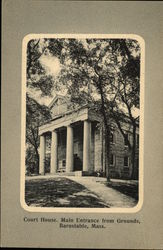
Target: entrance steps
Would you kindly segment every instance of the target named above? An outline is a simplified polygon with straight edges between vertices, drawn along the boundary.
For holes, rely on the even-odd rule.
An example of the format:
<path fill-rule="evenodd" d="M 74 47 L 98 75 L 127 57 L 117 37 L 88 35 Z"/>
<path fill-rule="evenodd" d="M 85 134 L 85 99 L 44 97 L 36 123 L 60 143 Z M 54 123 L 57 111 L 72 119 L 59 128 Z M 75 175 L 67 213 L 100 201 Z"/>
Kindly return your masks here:
<path fill-rule="evenodd" d="M 48 176 L 80 176 L 78 177 L 83 176 L 91 176 L 92 174 L 92 173 L 85 171 L 74 171 L 72 172 L 58 172 L 54 174 L 50 174 L 49 172 Z"/>
<path fill-rule="evenodd" d="M 50 176 L 75 176 L 75 172 L 58 172 L 54 174 L 47 174 Z"/>

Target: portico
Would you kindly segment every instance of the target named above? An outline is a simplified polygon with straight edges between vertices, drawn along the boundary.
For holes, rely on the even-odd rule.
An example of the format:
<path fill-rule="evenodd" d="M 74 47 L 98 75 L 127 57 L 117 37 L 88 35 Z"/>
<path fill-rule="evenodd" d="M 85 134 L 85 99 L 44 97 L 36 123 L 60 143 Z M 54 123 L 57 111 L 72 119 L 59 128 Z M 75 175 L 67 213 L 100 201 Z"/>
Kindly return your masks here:
<path fill-rule="evenodd" d="M 45 172 L 45 139 L 46 133 L 51 133 L 51 146 L 50 169 L 50 173 L 55 174 L 60 171 L 64 172 L 69 173 L 76 171 L 81 171 L 89 173 L 93 172 L 94 142 L 94 135 L 93 128 L 95 123 L 97 123 L 97 118 L 88 108 L 82 109 L 67 113 L 62 116 L 57 117 L 39 128 L 40 142 L 40 154 L 39 173 L 44 176 Z M 62 158 L 62 166 L 60 163 Z"/>

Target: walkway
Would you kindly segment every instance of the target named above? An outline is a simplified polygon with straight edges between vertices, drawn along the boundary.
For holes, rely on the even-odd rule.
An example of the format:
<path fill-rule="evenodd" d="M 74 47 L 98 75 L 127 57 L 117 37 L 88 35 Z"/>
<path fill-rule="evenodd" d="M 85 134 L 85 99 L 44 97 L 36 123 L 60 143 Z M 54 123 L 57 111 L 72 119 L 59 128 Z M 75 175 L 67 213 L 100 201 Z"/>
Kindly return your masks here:
<path fill-rule="evenodd" d="M 118 207 L 122 208 L 126 207 L 126 208 L 130 207 L 134 207 L 137 203 L 137 201 L 133 198 L 121 193 L 121 192 L 118 191 L 106 186 L 106 179 L 101 177 L 79 177 L 69 176 L 65 178 L 68 178 L 83 185 L 91 191 L 95 193 L 97 195 L 111 207 Z"/>

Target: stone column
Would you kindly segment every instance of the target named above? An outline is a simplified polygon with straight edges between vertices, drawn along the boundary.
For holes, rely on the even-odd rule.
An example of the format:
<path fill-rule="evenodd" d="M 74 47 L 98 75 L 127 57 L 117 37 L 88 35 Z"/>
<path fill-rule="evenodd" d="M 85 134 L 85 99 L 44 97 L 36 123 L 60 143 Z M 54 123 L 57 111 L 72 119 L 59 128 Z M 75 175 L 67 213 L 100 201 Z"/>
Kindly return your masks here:
<path fill-rule="evenodd" d="M 72 172 L 73 170 L 73 160 L 74 162 L 73 155 L 73 150 L 74 152 L 73 147 L 73 129 L 69 124 L 67 127 L 67 138 L 66 153 L 66 172 Z"/>
<path fill-rule="evenodd" d="M 83 171 L 89 171 L 91 168 L 90 154 L 90 150 L 91 136 L 91 122 L 87 120 L 85 120 L 84 123 L 84 128 L 83 149 Z"/>
<path fill-rule="evenodd" d="M 50 173 L 53 174 L 57 172 L 58 159 L 57 155 L 58 157 L 58 136 L 56 131 L 52 131 L 51 147 L 51 160 L 50 169 Z"/>
<path fill-rule="evenodd" d="M 40 154 L 39 169 L 39 174 L 44 175 L 45 173 L 45 146 L 46 146 L 45 144 L 46 140 L 45 142 L 45 137 L 46 136 L 42 135 L 40 137 Z"/>

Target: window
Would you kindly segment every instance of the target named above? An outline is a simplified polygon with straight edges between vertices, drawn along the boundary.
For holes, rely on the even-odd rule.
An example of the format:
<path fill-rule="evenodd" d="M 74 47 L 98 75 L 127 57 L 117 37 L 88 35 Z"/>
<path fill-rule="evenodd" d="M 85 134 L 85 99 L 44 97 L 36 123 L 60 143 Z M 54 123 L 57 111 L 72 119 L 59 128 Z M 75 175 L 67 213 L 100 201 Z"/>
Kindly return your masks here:
<path fill-rule="evenodd" d="M 110 134 L 110 141 L 111 143 L 115 143 L 115 135 L 112 131 Z"/>
<path fill-rule="evenodd" d="M 124 167 L 129 167 L 129 158 L 130 157 L 126 156 L 124 158 Z"/>
<path fill-rule="evenodd" d="M 124 142 L 125 146 L 128 146 L 129 136 L 129 134 L 127 132 L 125 135 Z"/>
<path fill-rule="evenodd" d="M 65 167 L 66 165 L 66 160 L 62 160 L 62 166 Z"/>
<path fill-rule="evenodd" d="M 111 154 L 110 157 L 110 164 L 111 166 L 115 166 L 115 155 Z"/>

